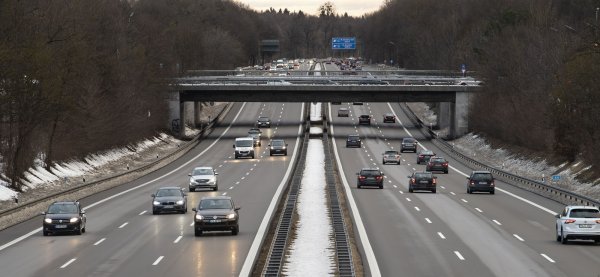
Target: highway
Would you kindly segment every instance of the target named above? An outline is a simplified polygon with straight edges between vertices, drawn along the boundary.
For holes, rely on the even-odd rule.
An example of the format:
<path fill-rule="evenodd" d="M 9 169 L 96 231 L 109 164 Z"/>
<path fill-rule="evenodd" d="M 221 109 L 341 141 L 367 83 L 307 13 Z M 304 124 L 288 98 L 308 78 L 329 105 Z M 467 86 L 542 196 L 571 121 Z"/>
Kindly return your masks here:
<path fill-rule="evenodd" d="M 589 242 L 575 242 L 565 246 L 555 241 L 554 212 L 559 212 L 565 207 L 561 204 L 497 181 L 497 191 L 495 195 L 466 193 L 466 177 L 472 170 L 447 157 L 451 166 L 449 174 L 437 174 L 439 187 L 436 194 L 426 192 L 408 193 L 408 176 L 413 171 L 425 170 L 425 165 L 416 165 L 416 153 L 402 153 L 402 165 L 381 165 L 382 153 L 389 149 L 399 150 L 401 138 L 412 136 L 420 140 L 419 148 L 424 147 L 442 155 L 442 151 L 426 140 L 401 111 L 398 104 L 376 103 L 358 105 L 344 104 L 331 106 L 332 131 L 343 172 L 363 222 L 354 222 L 363 225 L 375 259 L 379 268 L 372 268 L 365 264 L 367 274 L 387 276 L 600 276 L 600 248 Z M 370 188 L 356 189 L 356 172 L 365 167 L 379 167 L 386 175 L 384 189 Z M 359 134 L 363 140 L 363 148 L 345 148 L 345 139 L 348 134 Z M 372 126 L 358 125 L 358 116 L 362 114 L 373 115 Z M 400 119 L 395 123 L 382 123 L 383 113 L 394 112 Z M 350 117 L 336 117 L 338 107 L 348 107 L 351 112 Z M 363 249 L 363 256 L 367 257 L 372 254 Z"/>
<path fill-rule="evenodd" d="M 236 103 L 231 111 L 211 134 L 189 153 L 168 166 L 135 181 L 116 188 L 81 200 L 82 206 L 86 209 L 88 221 L 87 232 L 80 236 L 74 235 L 42 236 L 41 230 L 42 216 L 38 217 L 0 232 L 0 246 L 25 234 L 32 233 L 32 235 L 0 252 L 1 276 L 226 276 L 238 276 L 266 214 L 281 185 L 292 158 L 294 151 L 290 151 L 288 156 L 269 156 L 267 149 L 268 137 L 285 138 L 291 150 L 295 149 L 302 119 L 302 104 L 268 103 Z M 187 188 L 188 174 L 194 166 L 214 166 L 219 174 L 219 191 L 201 191 L 188 193 L 188 214 L 151 215 L 151 195 L 158 187 L 175 185 Z M 202 196 L 229 195 L 240 207 L 240 234 L 232 237 L 229 232 L 210 232 L 201 237 L 194 237 L 192 209 Z M 259 115 L 269 116 L 272 120 L 272 127 L 264 130 L 260 158 L 234 160 L 232 144 L 235 137 L 245 136 Z M 98 202 L 122 192 L 119 196 L 103 202 Z"/>

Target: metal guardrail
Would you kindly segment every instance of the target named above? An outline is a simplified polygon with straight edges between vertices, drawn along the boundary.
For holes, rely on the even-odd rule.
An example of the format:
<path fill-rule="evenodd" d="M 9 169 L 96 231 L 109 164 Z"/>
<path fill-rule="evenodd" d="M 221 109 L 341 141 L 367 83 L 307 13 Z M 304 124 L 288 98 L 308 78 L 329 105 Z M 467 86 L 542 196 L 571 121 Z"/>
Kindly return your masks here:
<path fill-rule="evenodd" d="M 231 108 L 231 104 L 227 104 L 227 107 L 220 112 L 210 123 L 202 128 L 200 133 L 182 147 L 171 153 L 162 157 L 155 161 L 141 167 L 98 180 L 73 187 L 48 195 L 44 197 L 26 202 L 15 207 L 10 208 L 0 212 L 0 218 L 18 211 L 55 198 L 87 188 L 105 182 L 122 177 L 135 172 L 143 172 L 168 159 L 178 154 L 183 151 L 187 151 L 200 142 L 200 140 L 204 135 L 206 131 L 210 129 L 221 120 L 224 115 L 226 115 Z"/>
<path fill-rule="evenodd" d="M 454 146 L 443 140 L 438 138 L 436 133 L 425 125 L 414 113 L 409 107 L 404 104 L 400 106 L 408 116 L 412 118 L 413 122 L 417 122 L 422 132 L 427 133 L 431 136 L 433 143 L 440 147 L 445 149 L 447 153 L 458 159 L 462 160 L 478 168 L 484 169 L 489 171 L 507 183 L 527 190 L 542 196 L 559 202 L 566 205 L 584 205 L 600 207 L 600 201 L 548 184 L 535 180 L 513 174 L 489 165 L 483 163 L 473 159 L 455 149 Z"/>
<path fill-rule="evenodd" d="M 296 206 L 298 194 L 302 180 L 303 172 L 307 154 L 307 147 L 309 136 L 308 132 L 304 132 L 304 136 L 301 142 L 299 152 L 300 154 L 293 170 L 293 174 L 285 201 L 283 204 L 283 209 L 276 224 L 276 228 L 262 272 L 261 276 L 280 276 L 285 254 L 288 244 L 289 236 L 293 222 L 293 217 Z"/>
<path fill-rule="evenodd" d="M 347 228 L 336 187 L 337 180 L 335 174 L 336 170 L 330 142 L 328 132 L 327 120 L 325 116 L 327 114 L 327 108 L 324 104 L 323 113 L 323 120 L 324 124 L 323 129 L 323 141 L 325 156 L 325 168 L 326 180 L 330 214 L 331 222 L 332 220 L 333 233 L 335 244 L 337 271 L 336 276 L 349 277 L 356 276 L 354 268 L 352 253 L 349 241 L 349 236 L 345 229 Z"/>

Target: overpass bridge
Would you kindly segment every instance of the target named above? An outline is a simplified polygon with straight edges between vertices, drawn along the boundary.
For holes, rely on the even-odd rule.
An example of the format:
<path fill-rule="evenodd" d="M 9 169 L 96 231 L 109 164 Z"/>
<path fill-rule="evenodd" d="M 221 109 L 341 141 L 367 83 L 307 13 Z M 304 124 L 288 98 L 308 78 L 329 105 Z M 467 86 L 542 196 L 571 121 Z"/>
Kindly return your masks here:
<path fill-rule="evenodd" d="M 371 71 L 294 71 L 269 72 L 261 71 L 194 71 L 195 76 L 178 78 L 171 87 L 170 100 L 171 120 L 194 124 L 198 116 L 201 102 L 439 102 L 438 119 L 437 125 L 441 128 L 450 127 L 450 136 L 455 137 L 465 134 L 468 130 L 467 114 L 470 94 L 480 91 L 480 82 L 473 78 L 463 77 L 458 72 L 440 71 L 409 71 L 405 70 Z M 194 110 L 194 118 L 186 118 L 189 108 Z"/>

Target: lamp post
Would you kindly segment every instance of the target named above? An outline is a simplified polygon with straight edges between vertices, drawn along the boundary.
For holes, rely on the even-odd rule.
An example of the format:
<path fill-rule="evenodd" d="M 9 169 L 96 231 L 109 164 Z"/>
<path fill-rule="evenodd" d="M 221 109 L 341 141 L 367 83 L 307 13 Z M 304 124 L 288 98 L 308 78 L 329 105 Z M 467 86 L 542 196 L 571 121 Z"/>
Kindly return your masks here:
<path fill-rule="evenodd" d="M 392 58 L 392 57 L 396 59 L 396 63 L 398 66 L 399 69 L 400 67 L 400 65 L 398 59 L 398 48 L 394 42 L 390 41 L 388 43 L 393 47 L 394 53 L 395 54 L 390 53 L 390 57 Z"/>

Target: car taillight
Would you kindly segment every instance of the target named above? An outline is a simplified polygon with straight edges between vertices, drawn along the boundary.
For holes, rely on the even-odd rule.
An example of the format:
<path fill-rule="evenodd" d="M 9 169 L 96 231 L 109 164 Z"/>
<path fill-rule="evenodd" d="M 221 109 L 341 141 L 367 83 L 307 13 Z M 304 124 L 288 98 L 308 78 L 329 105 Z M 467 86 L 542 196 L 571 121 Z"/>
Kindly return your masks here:
<path fill-rule="evenodd" d="M 576 221 L 573 219 L 567 219 L 566 221 L 565 219 L 565 224 L 568 224 L 573 223 Z"/>
<path fill-rule="evenodd" d="M 423 156 L 424 155 L 419 155 L 419 158 L 422 158 Z"/>
<path fill-rule="evenodd" d="M 435 180 L 434 178 L 432 183 L 435 185 L 436 183 L 436 178 Z"/>
<path fill-rule="evenodd" d="M 413 183 L 417 182 L 415 180 L 415 178 L 411 178 L 411 182 Z"/>
<path fill-rule="evenodd" d="M 377 181 L 382 180 L 383 176 L 376 176 L 376 179 Z"/>
<path fill-rule="evenodd" d="M 599 224 L 600 224 L 600 220 L 596 220 L 596 223 Z"/>
<path fill-rule="evenodd" d="M 444 165 L 442 166 L 448 166 L 448 163 L 446 162 L 442 164 Z"/>
<path fill-rule="evenodd" d="M 363 176 L 359 176 L 360 181 L 361 180 L 363 180 L 367 177 Z"/>

